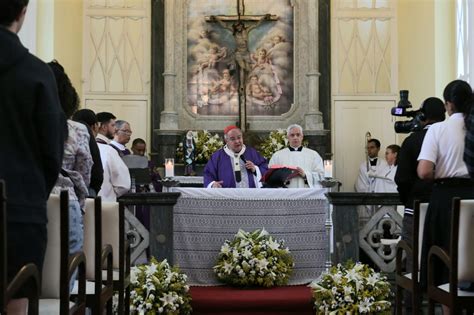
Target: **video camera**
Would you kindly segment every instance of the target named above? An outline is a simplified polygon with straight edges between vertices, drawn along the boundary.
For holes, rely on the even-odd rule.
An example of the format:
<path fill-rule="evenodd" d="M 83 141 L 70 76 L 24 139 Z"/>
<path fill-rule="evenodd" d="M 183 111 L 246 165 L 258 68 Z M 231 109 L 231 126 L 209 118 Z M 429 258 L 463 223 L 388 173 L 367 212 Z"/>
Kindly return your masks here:
<path fill-rule="evenodd" d="M 405 121 L 399 121 L 395 122 L 394 127 L 396 133 L 409 133 L 414 131 L 418 131 L 423 129 L 422 122 L 425 120 L 423 112 L 419 109 L 420 110 L 410 111 L 406 109 L 412 108 L 412 104 L 408 99 L 409 90 L 400 90 L 400 100 L 396 107 L 391 108 L 391 113 L 393 116 L 404 117 L 413 117 L 413 119 Z"/>

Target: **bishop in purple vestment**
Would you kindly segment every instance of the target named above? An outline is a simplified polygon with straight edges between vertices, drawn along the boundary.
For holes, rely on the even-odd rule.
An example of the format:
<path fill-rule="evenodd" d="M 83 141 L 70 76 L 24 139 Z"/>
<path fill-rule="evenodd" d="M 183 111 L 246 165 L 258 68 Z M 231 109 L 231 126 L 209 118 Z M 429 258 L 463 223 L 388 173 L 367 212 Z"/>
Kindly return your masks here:
<path fill-rule="evenodd" d="M 204 187 L 211 188 L 261 188 L 260 178 L 268 169 L 266 159 L 257 152 L 254 148 L 246 147 L 243 143 L 242 131 L 237 126 L 228 126 L 224 131 L 224 139 L 226 143 L 224 147 L 213 154 L 204 169 Z"/>

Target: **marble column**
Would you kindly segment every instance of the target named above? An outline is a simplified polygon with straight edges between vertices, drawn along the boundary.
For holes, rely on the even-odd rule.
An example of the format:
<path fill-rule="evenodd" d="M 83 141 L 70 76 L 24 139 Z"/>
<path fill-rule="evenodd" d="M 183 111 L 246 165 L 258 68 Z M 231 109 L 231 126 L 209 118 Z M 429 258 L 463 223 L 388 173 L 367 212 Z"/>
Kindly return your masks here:
<path fill-rule="evenodd" d="M 178 114 L 176 110 L 177 104 L 175 95 L 175 91 L 177 91 L 176 68 L 176 52 L 175 41 L 166 39 L 173 39 L 176 35 L 175 28 L 177 12 L 177 2 L 173 0 L 167 2 L 164 8 L 165 9 L 165 13 L 164 17 L 165 21 L 164 29 L 165 33 L 165 43 L 164 49 L 165 53 L 165 69 L 163 74 L 164 78 L 164 109 L 161 113 L 160 126 L 160 130 L 178 130 Z"/>

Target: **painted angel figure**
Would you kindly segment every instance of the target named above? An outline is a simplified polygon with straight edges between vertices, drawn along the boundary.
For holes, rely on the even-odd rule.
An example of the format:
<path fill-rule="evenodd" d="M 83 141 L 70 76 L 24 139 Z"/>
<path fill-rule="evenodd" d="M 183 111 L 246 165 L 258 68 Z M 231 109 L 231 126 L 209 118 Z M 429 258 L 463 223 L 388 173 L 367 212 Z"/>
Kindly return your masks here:
<path fill-rule="evenodd" d="M 209 51 L 206 57 L 199 61 L 199 66 L 200 70 L 202 70 L 206 68 L 210 69 L 215 68 L 216 64 L 224 58 L 226 57 L 227 53 L 227 48 L 225 47 L 219 48 L 218 46 L 214 45 L 209 49 Z"/>
<path fill-rule="evenodd" d="M 251 58 L 254 63 L 252 70 L 254 70 L 257 68 L 261 69 L 259 70 L 264 70 L 266 67 L 271 65 L 271 62 L 270 55 L 265 48 L 261 48 L 259 49 L 258 49 L 256 54 L 251 54 Z"/>

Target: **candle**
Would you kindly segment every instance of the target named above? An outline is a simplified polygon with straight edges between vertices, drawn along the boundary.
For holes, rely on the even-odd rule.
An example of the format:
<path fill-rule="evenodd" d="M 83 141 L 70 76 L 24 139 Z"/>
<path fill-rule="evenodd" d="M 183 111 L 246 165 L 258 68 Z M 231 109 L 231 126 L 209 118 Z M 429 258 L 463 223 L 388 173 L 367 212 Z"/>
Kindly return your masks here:
<path fill-rule="evenodd" d="M 172 158 L 166 158 L 165 161 L 165 177 L 174 177 L 174 159 Z"/>
<path fill-rule="evenodd" d="M 332 160 L 325 160 L 324 163 L 324 176 L 327 178 L 331 178 L 332 176 Z"/>

